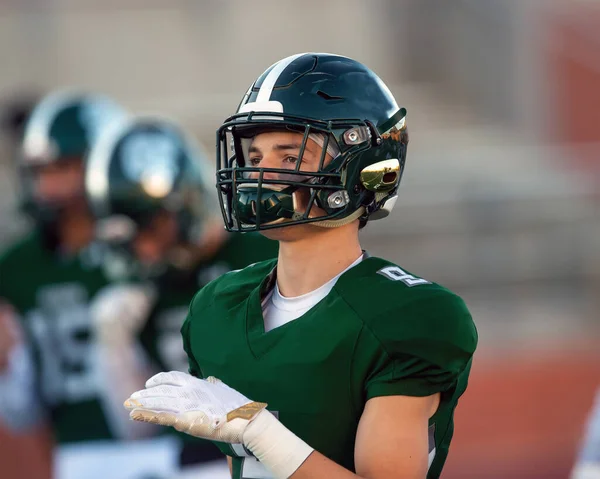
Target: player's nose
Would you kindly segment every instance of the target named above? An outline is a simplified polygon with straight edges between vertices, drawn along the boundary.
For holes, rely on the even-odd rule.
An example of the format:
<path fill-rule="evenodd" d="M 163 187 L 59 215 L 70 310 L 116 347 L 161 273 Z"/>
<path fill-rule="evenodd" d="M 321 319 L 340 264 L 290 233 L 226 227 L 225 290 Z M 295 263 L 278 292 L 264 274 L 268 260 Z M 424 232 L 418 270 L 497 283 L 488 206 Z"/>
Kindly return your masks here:
<path fill-rule="evenodd" d="M 262 168 L 266 168 L 281 169 L 283 166 L 280 158 L 278 158 L 278 155 L 265 155 L 260 161 L 256 167 Z M 265 171 L 263 174 L 263 179 L 268 180 L 275 180 L 279 178 L 280 174 L 276 172 Z M 251 172 L 251 178 L 258 179 L 259 175 L 259 172 Z"/>

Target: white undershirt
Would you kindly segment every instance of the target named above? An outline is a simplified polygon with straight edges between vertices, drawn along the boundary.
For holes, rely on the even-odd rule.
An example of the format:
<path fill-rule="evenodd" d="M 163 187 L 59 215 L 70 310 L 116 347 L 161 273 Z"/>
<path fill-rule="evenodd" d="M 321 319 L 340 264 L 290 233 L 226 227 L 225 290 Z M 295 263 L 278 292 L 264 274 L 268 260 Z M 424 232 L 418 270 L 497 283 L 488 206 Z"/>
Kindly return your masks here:
<path fill-rule="evenodd" d="M 308 311 L 328 295 L 341 275 L 362 261 L 363 257 L 362 254 L 356 261 L 329 281 L 313 291 L 297 297 L 285 297 L 281 295 L 277 283 L 273 289 L 265 299 L 262 306 L 265 329 L 266 332 L 276 328 L 298 318 Z"/>

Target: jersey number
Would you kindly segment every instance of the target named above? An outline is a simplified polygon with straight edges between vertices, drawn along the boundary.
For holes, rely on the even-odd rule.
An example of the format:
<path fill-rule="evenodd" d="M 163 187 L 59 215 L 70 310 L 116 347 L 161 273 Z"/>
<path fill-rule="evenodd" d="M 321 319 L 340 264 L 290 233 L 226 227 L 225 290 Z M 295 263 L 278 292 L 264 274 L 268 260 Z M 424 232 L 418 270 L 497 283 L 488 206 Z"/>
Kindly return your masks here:
<path fill-rule="evenodd" d="M 430 282 L 424 279 L 416 277 L 407 273 L 400 268 L 396 266 L 388 266 L 377 271 L 377 273 L 382 275 L 394 281 L 401 281 L 405 284 L 410 287 L 425 284 L 430 284 Z"/>
<path fill-rule="evenodd" d="M 38 308 L 30 312 L 27 318 L 39 353 L 41 385 L 45 399 L 51 404 L 57 404 L 63 401 L 70 402 L 91 399 L 97 395 L 98 383 L 93 365 L 94 357 L 93 341 L 90 337 L 90 322 L 86 290 L 78 284 L 59 284 L 42 289 L 38 296 Z"/>

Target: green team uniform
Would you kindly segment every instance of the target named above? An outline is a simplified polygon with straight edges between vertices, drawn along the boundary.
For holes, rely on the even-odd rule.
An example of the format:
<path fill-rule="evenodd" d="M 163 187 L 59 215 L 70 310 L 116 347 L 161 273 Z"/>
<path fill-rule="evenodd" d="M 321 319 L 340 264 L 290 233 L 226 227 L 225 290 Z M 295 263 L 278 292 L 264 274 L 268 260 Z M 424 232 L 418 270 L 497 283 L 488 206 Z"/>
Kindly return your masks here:
<path fill-rule="evenodd" d="M 91 248 L 81 255 L 62 258 L 46 247 L 40 234 L 33 232 L 7 250 L 0 258 L 0 297 L 14 306 L 21 316 L 25 330 L 32 341 L 40 390 L 57 443 L 66 443 L 115 438 L 101 403 L 102 385 L 95 374 L 93 326 L 89 312 L 89 303 L 96 293 L 108 284 L 97 258 L 91 258 Z M 253 262 L 275 257 L 277 253 L 277 243 L 254 234 L 232 236 L 213 258 L 197 266 L 195 280 L 161 288 L 157 305 L 141 333 L 140 340 L 151 361 L 161 370 L 185 369 L 187 361 L 181 342 L 180 328 L 186 316 L 191 299 L 200 287 L 231 269 L 242 268 Z"/>
<path fill-rule="evenodd" d="M 349 470 L 354 471 L 354 446 L 358 423 L 367 400 L 374 397 L 391 395 L 424 396 L 441 393 L 441 402 L 429 425 L 430 441 L 428 478 L 438 478 L 446 458 L 453 432 L 453 415 L 458 399 L 466 388 L 472 358 L 477 342 L 477 333 L 470 314 L 461 298 L 441 286 L 413 276 L 383 259 L 368 257 L 340 277 L 330 293 L 314 307 L 297 319 L 265 333 L 261 302 L 274 283 L 273 271 L 277 261 L 262 262 L 238 272 L 229 273 L 203 288 L 194 299 L 182 331 L 191 374 L 200 377 L 215 376 L 254 401 L 266 402 L 284 425 L 315 449 Z M 224 453 L 233 457 L 233 478 L 269 477 L 262 465 L 240 446 L 216 443 Z"/>
<path fill-rule="evenodd" d="M 63 443 L 112 438 L 112 434 L 98 398 L 100 387 L 93 368 L 94 348 L 88 304 L 90 299 L 108 283 L 100 269 L 89 264 L 82 255 L 61 258 L 53 251 L 45 247 L 41 234 L 35 231 L 8 249 L 0 258 L 0 297 L 14 306 L 20 315 L 25 330 L 32 342 L 37 368 L 38 382 L 41 394 L 52 424 L 56 442 Z"/>

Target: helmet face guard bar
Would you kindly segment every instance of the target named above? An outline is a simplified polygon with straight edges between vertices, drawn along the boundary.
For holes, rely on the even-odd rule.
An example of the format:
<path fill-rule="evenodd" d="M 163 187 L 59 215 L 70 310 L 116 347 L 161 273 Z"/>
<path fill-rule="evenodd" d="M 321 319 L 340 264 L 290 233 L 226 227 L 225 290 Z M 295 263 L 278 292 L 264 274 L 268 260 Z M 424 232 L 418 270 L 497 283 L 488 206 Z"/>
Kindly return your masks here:
<path fill-rule="evenodd" d="M 227 119 L 217 132 L 217 188 L 226 230 L 235 232 L 255 231 L 343 218 L 354 212 L 360 206 L 351 201 L 345 190 L 346 182 L 346 167 L 357 155 L 377 144 L 378 133 L 374 126 L 368 122 L 353 119 L 329 121 L 323 121 L 280 113 L 266 112 L 251 112 L 237 114 Z M 299 148 L 298 159 L 294 168 L 264 168 L 248 166 L 242 141 L 249 141 L 260 132 L 283 131 L 295 132 L 304 135 Z M 317 169 L 313 171 L 301 170 L 302 161 L 309 137 L 317 133 L 323 140 Z M 328 149 L 332 140 L 337 143 L 339 154 L 325 165 Z M 324 212 L 318 216 L 310 215 L 315 205 Z"/>

